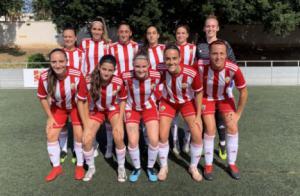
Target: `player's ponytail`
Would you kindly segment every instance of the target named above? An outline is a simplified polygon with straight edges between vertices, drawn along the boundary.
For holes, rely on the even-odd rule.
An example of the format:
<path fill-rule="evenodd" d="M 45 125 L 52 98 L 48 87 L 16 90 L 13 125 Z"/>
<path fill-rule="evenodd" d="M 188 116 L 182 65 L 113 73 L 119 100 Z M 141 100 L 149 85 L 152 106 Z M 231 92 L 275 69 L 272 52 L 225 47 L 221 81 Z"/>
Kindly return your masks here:
<path fill-rule="evenodd" d="M 102 83 L 100 73 L 99 67 L 105 63 L 109 63 L 116 67 L 116 60 L 114 56 L 110 55 L 105 55 L 100 59 L 99 64 L 94 70 L 91 75 L 91 83 L 90 94 L 93 100 L 94 101 L 96 102 L 99 98 L 99 91 L 101 87 Z"/>
<path fill-rule="evenodd" d="M 47 90 L 49 96 L 54 97 L 55 95 L 57 79 L 57 77 L 51 65 L 50 66 L 48 70 L 47 83 L 48 83 Z M 60 52 L 64 54 L 64 55 L 67 60 L 67 56 L 64 50 L 60 48 L 57 48 L 53 49 L 49 54 L 49 58 L 51 63 L 51 58 L 52 54 L 56 52 Z"/>
<path fill-rule="evenodd" d="M 103 29 L 103 33 L 102 38 L 103 39 L 105 43 L 110 43 L 111 41 L 109 37 L 108 32 L 107 26 L 104 18 L 100 16 L 99 16 L 95 18 L 88 26 L 89 33 L 92 38 L 91 28 L 92 30 L 93 24 L 94 24 L 98 22 L 99 23 L 101 23 Z"/>

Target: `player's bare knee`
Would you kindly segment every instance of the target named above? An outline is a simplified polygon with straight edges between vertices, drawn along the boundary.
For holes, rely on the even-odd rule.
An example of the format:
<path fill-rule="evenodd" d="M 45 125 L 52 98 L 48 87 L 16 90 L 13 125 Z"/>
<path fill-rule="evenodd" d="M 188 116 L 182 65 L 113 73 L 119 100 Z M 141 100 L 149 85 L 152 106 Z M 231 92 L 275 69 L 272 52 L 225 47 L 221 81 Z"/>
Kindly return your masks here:
<path fill-rule="evenodd" d="M 83 140 L 82 141 L 84 146 L 88 148 L 91 146 L 92 146 L 93 140 L 93 138 L 91 134 L 87 133 L 83 135 Z"/>
<path fill-rule="evenodd" d="M 230 134 L 234 135 L 238 133 L 238 127 L 236 126 L 230 126 L 232 127 L 227 127 L 227 133 Z"/>

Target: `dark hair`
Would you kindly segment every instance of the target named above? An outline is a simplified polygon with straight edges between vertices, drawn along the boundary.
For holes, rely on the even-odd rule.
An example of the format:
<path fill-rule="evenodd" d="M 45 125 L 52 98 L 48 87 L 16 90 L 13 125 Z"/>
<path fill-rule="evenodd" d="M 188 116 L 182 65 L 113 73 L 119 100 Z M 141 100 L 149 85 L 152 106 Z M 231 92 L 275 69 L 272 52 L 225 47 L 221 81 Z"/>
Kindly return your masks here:
<path fill-rule="evenodd" d="M 190 29 L 188 25 L 186 24 L 180 24 L 176 26 L 175 31 L 175 35 L 177 31 L 177 30 L 182 27 L 183 29 L 184 27 L 189 35 L 190 33 Z"/>
<path fill-rule="evenodd" d="M 159 31 L 158 28 L 154 25 L 149 25 L 148 27 L 147 25 L 146 31 L 144 37 L 144 43 L 142 49 L 143 47 L 143 50 L 147 51 L 150 45 L 149 46 L 149 42 L 147 38 L 147 33 L 148 29 L 152 27 L 156 29 L 156 30 L 159 35 Z"/>
<path fill-rule="evenodd" d="M 98 101 L 96 100 L 99 99 L 99 90 L 101 87 L 101 83 L 102 83 L 100 75 L 100 72 L 98 68 L 96 67 L 92 73 L 91 76 L 91 85 L 90 92 L 91 96 L 94 101 Z M 104 55 L 100 60 L 98 66 L 100 66 L 104 64 L 105 63 L 109 63 L 116 67 L 116 60 L 114 56 L 110 55 Z"/>
<path fill-rule="evenodd" d="M 57 77 L 50 63 L 50 66 L 48 70 L 48 75 L 47 80 L 48 84 L 47 89 L 48 95 L 50 95 L 52 97 L 56 96 L 55 95 L 56 87 Z M 51 61 L 51 57 L 53 53 L 58 52 L 62 52 L 60 53 L 64 54 L 65 59 L 67 60 L 67 55 L 63 49 L 60 48 L 56 48 L 54 49 L 50 52 L 48 56 L 50 61 Z"/>
<path fill-rule="evenodd" d="M 165 49 L 164 51 L 164 55 L 165 54 L 167 50 L 176 50 L 178 53 L 180 57 L 180 51 L 178 47 L 174 44 L 168 44 Z"/>
<path fill-rule="evenodd" d="M 134 57 L 133 59 L 133 63 L 136 59 L 143 59 L 149 62 L 149 59 L 148 52 L 144 50 L 140 50 Z"/>
<path fill-rule="evenodd" d="M 77 33 L 77 32 L 75 27 L 71 25 L 67 25 L 63 28 L 63 32 L 67 30 L 72 30 L 74 33 L 76 37 Z"/>
<path fill-rule="evenodd" d="M 125 25 L 129 27 L 130 31 L 132 31 L 132 29 L 131 25 L 127 22 L 123 20 L 124 21 L 122 21 L 118 24 L 118 28 L 116 29 L 118 29 L 123 25 Z"/>
<path fill-rule="evenodd" d="M 227 46 L 225 41 L 220 39 L 218 39 L 209 44 L 209 51 L 211 51 L 212 46 L 215 45 L 224 45 L 226 49 L 226 53 L 227 51 Z"/>

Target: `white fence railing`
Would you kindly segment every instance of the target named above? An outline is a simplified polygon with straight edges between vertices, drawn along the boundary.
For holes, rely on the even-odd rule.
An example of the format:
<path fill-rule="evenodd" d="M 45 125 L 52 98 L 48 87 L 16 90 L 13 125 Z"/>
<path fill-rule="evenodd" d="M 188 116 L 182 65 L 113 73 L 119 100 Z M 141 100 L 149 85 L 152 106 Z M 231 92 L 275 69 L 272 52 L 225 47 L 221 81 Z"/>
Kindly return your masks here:
<path fill-rule="evenodd" d="M 237 62 L 243 72 L 248 85 L 300 85 L 300 60 L 244 60 Z M 0 88 L 5 88 L 24 87 L 25 81 L 24 73 L 23 69 L 28 69 L 28 62 L 0 62 Z M 46 62 L 34 62 L 33 64 L 49 64 Z"/>
<path fill-rule="evenodd" d="M 248 84 L 253 85 L 300 85 L 300 60 L 244 60 L 237 62 L 243 72 L 245 77 Z"/>
<path fill-rule="evenodd" d="M 48 62 L 0 62 L 0 69 L 18 69 L 18 68 L 22 69 L 27 68 L 25 69 L 29 68 L 29 66 L 30 64 L 35 65 L 46 65 L 50 63 Z"/>

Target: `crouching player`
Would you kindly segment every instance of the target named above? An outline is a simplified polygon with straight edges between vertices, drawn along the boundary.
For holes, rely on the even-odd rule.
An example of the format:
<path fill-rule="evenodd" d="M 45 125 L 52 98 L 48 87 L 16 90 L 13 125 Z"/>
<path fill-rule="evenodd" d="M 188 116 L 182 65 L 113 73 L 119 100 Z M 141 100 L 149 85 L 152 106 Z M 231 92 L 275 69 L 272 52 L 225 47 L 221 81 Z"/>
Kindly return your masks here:
<path fill-rule="evenodd" d="M 215 40 L 209 46 L 210 61 L 199 60 L 197 67 L 200 73 L 203 83 L 203 89 L 202 116 L 205 125 L 204 144 L 205 160 L 204 177 L 209 180 L 213 180 L 213 166 L 212 166 L 214 150 L 214 141 L 216 130 L 215 109 L 219 110 L 227 128 L 226 138 L 229 169 L 231 176 L 235 179 L 240 179 L 240 174 L 236 165 L 236 161 L 238 149 L 238 122 L 246 104 L 248 94 L 245 81 L 242 73 L 238 66 L 227 59 L 227 52 L 226 43 L 222 40 Z M 234 98 L 231 89 L 229 89 L 232 81 L 234 81 L 239 92 L 239 99 L 237 109 L 235 107 Z"/>
<path fill-rule="evenodd" d="M 180 61 L 180 51 L 176 45 L 170 45 L 165 48 L 164 54 L 165 62 L 167 70 L 162 71 L 163 93 L 159 108 L 160 122 L 160 134 L 159 155 L 161 166 L 158 176 L 158 180 L 166 180 L 168 171 L 168 166 L 167 162 L 169 150 L 169 142 L 168 144 L 169 133 L 172 121 L 175 116 L 176 112 L 181 112 L 183 117 L 191 131 L 192 143 L 191 141 L 190 147 L 191 163 L 190 161 L 189 171 L 195 181 L 201 181 L 202 177 L 197 168 L 201 156 L 202 148 L 202 125 L 201 114 L 202 92 L 202 86 L 199 74 L 193 67 L 181 64 Z"/>
<path fill-rule="evenodd" d="M 83 107 L 83 102 L 85 102 L 87 98 L 86 82 L 82 74 L 78 69 L 67 67 L 67 55 L 63 49 L 54 49 L 49 53 L 50 63 L 50 68 L 41 75 L 39 82 L 37 95 L 40 99 L 41 104 L 48 118 L 46 126 L 47 142 L 47 146 L 49 157 L 53 166 L 52 169 L 45 179 L 47 181 L 52 181 L 59 175 L 62 173 L 62 168 L 60 164 L 60 148 L 58 140 L 59 135 L 69 116 L 70 116 L 72 121 L 75 141 L 74 149 L 77 159 L 77 164 L 75 170 L 75 180 L 81 180 L 84 176 L 82 145 L 82 124 L 78 110 Z M 51 104 L 47 100 L 50 96 Z M 76 104 L 75 100 L 82 100 Z"/>
<path fill-rule="evenodd" d="M 153 168 L 156 161 L 159 147 L 158 145 L 159 131 L 158 112 L 156 104 L 156 99 L 154 93 L 160 81 L 160 73 L 157 71 L 149 69 L 150 65 L 147 53 L 138 53 L 133 60 L 133 70 L 128 72 L 123 72 L 122 77 L 128 90 L 128 95 L 126 107 L 126 126 L 128 138 L 128 151 L 135 169 L 129 177 L 130 182 L 136 182 L 140 176 L 141 170 L 139 142 L 139 126 L 141 119 L 142 119 L 146 126 L 147 134 L 149 142 L 148 149 L 148 158 L 147 171 L 148 179 L 152 182 L 157 182 L 157 176 Z"/>
<path fill-rule="evenodd" d="M 98 66 L 94 70 L 91 76 L 91 83 L 90 94 L 94 104 L 95 104 L 94 109 L 90 114 L 89 119 L 84 123 L 83 146 L 84 150 L 83 152 L 86 163 L 89 167 L 83 180 L 86 181 L 90 181 L 95 173 L 94 154 L 93 142 L 100 126 L 105 120 L 107 118 L 112 126 L 113 136 L 116 146 L 116 153 L 118 165 L 118 182 L 125 182 L 127 178 L 125 168 L 125 162 L 126 148 L 123 141 L 124 135 L 123 122 L 123 118 L 125 107 L 125 102 L 127 98 L 126 91 L 121 78 L 113 75 L 115 71 L 116 59 L 111 55 L 104 55 L 101 59 Z"/>

